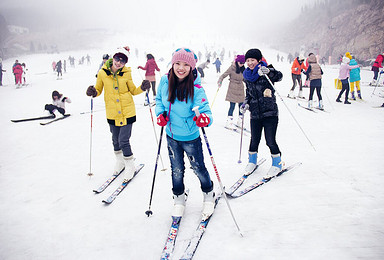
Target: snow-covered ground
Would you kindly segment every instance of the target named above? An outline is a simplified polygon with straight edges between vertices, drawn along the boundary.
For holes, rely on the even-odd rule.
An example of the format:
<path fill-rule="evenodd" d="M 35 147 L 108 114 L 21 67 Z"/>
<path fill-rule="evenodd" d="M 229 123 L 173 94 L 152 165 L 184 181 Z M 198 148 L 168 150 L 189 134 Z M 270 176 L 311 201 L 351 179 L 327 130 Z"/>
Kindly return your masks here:
<path fill-rule="evenodd" d="M 131 143 L 137 163 L 144 163 L 145 167 L 112 204 L 107 206 L 101 202 L 117 187 L 121 179 L 116 180 L 105 192 L 96 195 L 92 191 L 109 177 L 114 165 L 114 156 L 109 129 L 105 117 L 103 97 L 94 99 L 92 158 L 93 178 L 87 175 L 90 169 L 90 114 L 79 114 L 90 110 L 90 98 L 85 95 L 86 88 L 94 82 L 103 51 L 91 51 L 19 57 L 19 61 L 27 64 L 29 86 L 15 90 L 11 69 L 14 59 L 4 60 L 4 87 L 0 87 L 1 142 L 0 165 L 0 259 L 12 260 L 29 259 L 158 259 L 163 248 L 171 220 L 170 213 L 173 205 L 171 189 L 170 167 L 164 137 L 162 148 L 162 161 L 167 171 L 161 171 L 163 164 L 159 161 L 152 206 L 153 215 L 149 218 L 144 214 L 148 207 L 157 149 L 150 112 L 143 104 L 145 95 L 135 96 L 137 120 L 133 128 Z M 372 77 L 372 71 L 362 69 L 362 94 L 365 102 L 353 101 L 350 106 L 334 102 L 338 93 L 333 84 L 338 73 L 338 66 L 325 66 L 322 91 L 326 112 L 314 113 L 298 107 L 296 99 L 278 99 L 280 114 L 278 132 L 278 141 L 286 166 L 300 161 L 303 165 L 238 199 L 229 201 L 244 237 L 239 236 L 224 200 L 221 200 L 195 255 L 196 259 L 384 259 L 384 188 L 382 150 L 384 145 L 383 132 L 384 124 L 383 109 L 374 107 L 382 104 L 384 99 L 371 94 L 374 89 L 366 84 Z M 240 148 L 240 135 L 224 128 L 229 104 L 225 99 L 228 81 L 225 80 L 213 105 L 214 123 L 206 131 L 222 182 L 228 188 L 240 176 L 247 160 L 248 137 L 244 137 L 241 152 L 243 164 L 238 164 Z M 197 178 L 188 168 L 184 179 L 190 194 L 174 253 L 175 260 L 180 257 L 198 223 L 202 204 L 202 195 Z M 67 107 L 70 118 L 42 127 L 39 122 L 11 123 L 11 119 L 44 115 L 44 105 L 51 102 L 51 93 L 54 89 L 73 99 Z M 78 58 L 89 53 L 92 57 L 92 65 L 69 67 L 61 80 L 57 80 L 51 66 L 52 60 L 67 59 L 70 54 Z M 276 85 L 278 92 L 285 98 L 291 86 L 290 64 L 275 61 L 276 51 L 262 48 L 265 58 L 284 74 L 283 80 Z M 212 64 L 206 72 L 204 87 L 211 103 L 217 91 L 217 73 Z M 269 151 L 263 139 L 258 154 L 267 159 L 258 173 L 250 177 L 243 186 L 256 182 L 269 167 L 271 162 Z M 145 64 L 145 56 L 141 52 L 139 60 L 132 55 L 128 65 L 132 67 L 134 81 L 138 86 L 145 74 L 136 67 Z M 153 52 L 156 58 L 164 57 L 164 62 L 158 62 L 164 74 L 175 45 L 162 54 Z M 206 163 L 217 188 L 219 187 L 205 144 L 203 143 Z M 290 110 L 314 146 L 308 142 L 283 102 Z M 223 73 L 230 64 L 228 57 L 221 68 Z M 161 130 L 156 124 L 156 131 L 158 136 Z M 310 90 L 304 88 L 306 96 Z"/>

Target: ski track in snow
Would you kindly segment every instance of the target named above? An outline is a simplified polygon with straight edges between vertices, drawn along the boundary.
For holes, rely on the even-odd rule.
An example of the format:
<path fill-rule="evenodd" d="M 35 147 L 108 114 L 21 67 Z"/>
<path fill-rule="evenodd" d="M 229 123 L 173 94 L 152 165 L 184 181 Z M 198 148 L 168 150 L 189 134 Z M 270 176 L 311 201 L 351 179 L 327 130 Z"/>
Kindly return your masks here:
<path fill-rule="evenodd" d="M 4 87 L 0 87 L 0 119 L 2 147 L 0 159 L 0 259 L 158 259 L 163 248 L 171 220 L 172 201 L 170 167 L 164 137 L 161 152 L 166 172 L 159 161 L 152 205 L 153 215 L 149 218 L 144 214 L 148 207 L 157 149 L 148 107 L 144 107 L 144 94 L 135 97 L 137 120 L 133 127 L 131 143 L 137 163 L 144 163 L 145 167 L 111 205 L 105 206 L 102 202 L 121 183 L 121 175 L 101 195 L 91 192 L 111 176 L 114 163 L 114 156 L 109 129 L 105 117 L 103 97 L 95 98 L 93 119 L 92 166 L 93 176 L 89 178 L 90 114 L 79 114 L 90 110 L 90 98 L 85 95 L 86 87 L 95 84 L 95 77 L 103 51 L 94 50 L 25 56 L 17 58 L 27 64 L 29 86 L 17 90 L 12 84 L 13 76 L 9 71 L 15 59 L 4 60 Z M 334 79 L 338 74 L 338 65 L 324 67 L 322 94 L 325 108 L 329 113 L 311 113 L 298 107 L 296 100 L 283 99 L 315 147 L 316 152 L 305 138 L 281 100 L 277 97 L 280 114 L 277 140 L 287 165 L 300 161 L 303 165 L 240 198 L 229 201 L 244 236 L 239 236 L 224 200 L 220 201 L 195 255 L 195 259 L 384 259 L 383 243 L 384 191 L 382 150 L 383 146 L 384 109 L 371 108 L 382 103 L 383 99 L 371 94 L 374 88 L 362 84 L 362 93 L 365 103 L 353 101 L 350 106 L 335 102 L 338 91 L 334 87 Z M 219 91 L 212 109 L 214 120 L 212 126 L 205 129 L 223 185 L 229 187 L 239 178 L 247 160 L 249 137 L 243 136 L 242 162 L 239 166 L 240 134 L 223 129 L 229 105 L 225 100 L 228 77 Z M 180 257 L 199 221 L 202 204 L 202 195 L 197 178 L 186 163 L 185 183 L 190 193 L 174 254 L 175 258 Z M 44 115 L 44 105 L 51 102 L 51 92 L 57 90 L 72 99 L 72 103 L 65 106 L 72 117 L 43 127 L 37 121 L 14 124 L 9 120 Z M 283 73 L 284 79 L 275 86 L 282 97 L 286 96 L 292 84 L 289 63 L 275 63 L 276 50 L 261 48 L 266 60 Z M 92 56 L 92 65 L 77 65 L 72 69 L 67 62 L 67 73 L 63 73 L 63 80 L 57 80 L 51 68 L 52 61 L 73 55 L 78 58 L 88 53 Z M 216 94 L 218 75 L 211 64 L 202 83 L 211 102 Z M 258 180 L 271 164 L 270 154 L 263 137 L 258 153 L 267 160 L 260 168 L 261 173 L 251 175 L 242 186 L 247 186 Z M 136 69 L 138 65 L 145 65 L 145 55 L 139 60 L 131 54 L 129 64 L 135 85 L 140 85 L 144 72 Z M 158 63 L 164 75 L 173 47 L 168 47 L 164 50 L 153 51 L 156 58 L 164 57 L 166 61 Z M 206 146 L 203 144 L 206 165 L 217 188 L 219 187 Z M 369 82 L 373 76 L 370 70 L 362 69 L 362 81 Z M 231 65 L 227 56 L 221 69 L 223 73 Z M 249 130 L 249 112 L 244 124 Z M 304 87 L 304 95 L 308 97 L 309 89 Z M 156 125 L 157 136 L 161 129 Z M 381 87 L 375 91 L 383 93 Z M 316 93 L 313 104 L 317 104 Z M 157 85 L 160 78 L 157 73 Z"/>

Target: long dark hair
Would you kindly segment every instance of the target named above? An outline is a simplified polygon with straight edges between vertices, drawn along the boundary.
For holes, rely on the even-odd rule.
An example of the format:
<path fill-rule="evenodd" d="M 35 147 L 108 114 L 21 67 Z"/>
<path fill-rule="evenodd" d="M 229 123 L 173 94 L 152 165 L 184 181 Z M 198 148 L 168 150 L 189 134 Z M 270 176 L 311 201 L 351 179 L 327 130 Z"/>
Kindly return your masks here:
<path fill-rule="evenodd" d="M 236 73 L 239 74 L 244 72 L 245 68 L 244 66 L 239 66 L 238 62 L 235 61 L 236 69 Z"/>
<path fill-rule="evenodd" d="M 151 54 L 147 54 L 147 60 L 154 59 L 154 56 Z"/>
<path fill-rule="evenodd" d="M 194 94 L 194 79 L 192 71 L 192 67 L 187 77 L 185 78 L 181 81 L 179 81 L 179 79 L 176 75 L 172 66 L 169 73 L 168 94 L 168 101 L 173 104 L 175 102 L 176 98 L 180 101 L 184 101 L 187 103 L 189 97 L 193 100 Z"/>

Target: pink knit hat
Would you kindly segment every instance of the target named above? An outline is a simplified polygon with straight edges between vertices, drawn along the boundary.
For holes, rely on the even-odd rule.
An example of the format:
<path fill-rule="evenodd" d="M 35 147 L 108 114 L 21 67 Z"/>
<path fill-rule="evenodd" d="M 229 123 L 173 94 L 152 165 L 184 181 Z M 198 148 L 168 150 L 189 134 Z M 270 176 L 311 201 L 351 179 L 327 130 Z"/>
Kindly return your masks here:
<path fill-rule="evenodd" d="M 191 66 L 192 69 L 195 69 L 197 60 L 197 56 L 194 53 L 194 52 L 187 48 L 179 48 L 173 53 L 172 60 L 172 66 L 175 62 L 180 61 L 184 62 Z"/>

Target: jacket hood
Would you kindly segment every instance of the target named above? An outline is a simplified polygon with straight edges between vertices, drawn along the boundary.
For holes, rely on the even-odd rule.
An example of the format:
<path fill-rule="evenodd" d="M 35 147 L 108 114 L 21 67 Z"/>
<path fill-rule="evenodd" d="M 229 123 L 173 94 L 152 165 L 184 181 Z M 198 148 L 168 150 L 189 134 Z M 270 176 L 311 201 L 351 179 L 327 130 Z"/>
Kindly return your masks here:
<path fill-rule="evenodd" d="M 310 55 L 308 58 L 308 63 L 316 63 L 317 61 L 317 60 L 315 55 Z"/>

